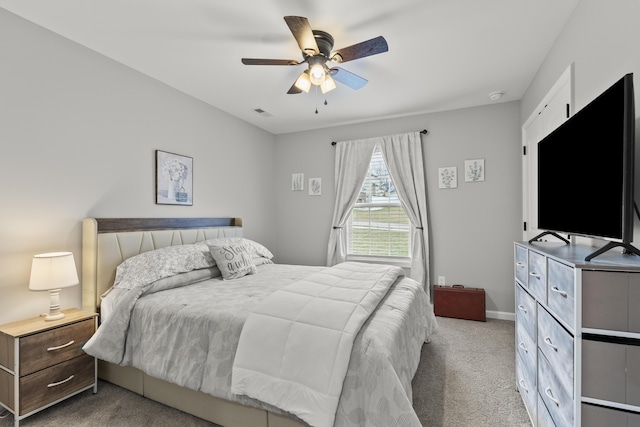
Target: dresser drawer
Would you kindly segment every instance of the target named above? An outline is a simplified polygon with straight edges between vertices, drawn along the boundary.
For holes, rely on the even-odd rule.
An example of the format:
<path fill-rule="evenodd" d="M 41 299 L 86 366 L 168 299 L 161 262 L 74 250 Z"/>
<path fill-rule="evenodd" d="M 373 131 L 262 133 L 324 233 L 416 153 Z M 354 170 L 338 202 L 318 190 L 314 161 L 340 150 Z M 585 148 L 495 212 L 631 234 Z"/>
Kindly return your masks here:
<path fill-rule="evenodd" d="M 528 276 L 528 250 L 521 246 L 515 244 L 515 274 L 516 278 L 521 285 L 527 286 Z"/>
<path fill-rule="evenodd" d="M 574 339 L 546 310 L 539 306 L 538 309 L 538 335 L 537 344 L 541 351 L 546 357 L 559 382 L 566 391 L 569 396 L 573 397 L 574 370 Z"/>
<path fill-rule="evenodd" d="M 516 321 L 518 325 L 523 327 L 528 334 L 535 342 L 537 330 L 536 323 L 536 303 L 534 298 L 530 295 L 520 286 L 516 284 Z"/>
<path fill-rule="evenodd" d="M 640 425 L 640 415 L 610 408 L 586 404 L 581 404 L 582 422 L 582 427 L 600 427 L 604 426 L 619 427 L 632 427 Z"/>
<path fill-rule="evenodd" d="M 518 324 L 516 328 L 516 346 L 517 351 L 522 358 L 524 363 L 531 366 L 535 366 L 536 362 L 537 348 L 535 339 L 531 337 L 521 324 Z"/>
<path fill-rule="evenodd" d="M 583 396 L 626 404 L 640 406 L 640 346 L 596 341 L 583 339 L 582 368 L 582 392 Z"/>
<path fill-rule="evenodd" d="M 557 427 L 551 416 L 541 396 L 538 396 L 537 407 L 537 424 L 534 425 L 537 427 Z"/>
<path fill-rule="evenodd" d="M 528 364 L 523 361 L 519 354 L 516 357 L 516 380 L 519 391 L 532 421 L 536 421 L 536 402 L 537 398 L 536 377 L 535 364 L 533 365 Z"/>
<path fill-rule="evenodd" d="M 553 420 L 557 426 L 572 426 L 574 419 L 573 411 L 574 407 L 573 399 L 561 384 L 555 374 L 549 362 L 540 350 L 538 352 L 538 391 Z"/>
<path fill-rule="evenodd" d="M 533 251 L 529 251 L 528 274 L 528 288 L 533 295 L 540 301 L 546 304 L 547 302 L 547 286 L 546 263 L 546 257 Z"/>
<path fill-rule="evenodd" d="M 28 336 L 20 339 L 20 353 L 22 356 L 20 362 L 20 376 L 27 375 L 37 371 L 78 356 L 85 354 L 82 347 L 87 340 L 93 335 L 95 326 L 94 318 L 82 321 Z"/>
<path fill-rule="evenodd" d="M 20 379 L 21 394 L 22 398 L 20 402 L 20 414 L 25 414 L 31 411 L 53 402 L 85 387 L 89 387 L 94 383 L 95 363 L 95 359 L 87 355 L 83 355 L 65 362 L 37 372 Z"/>
<path fill-rule="evenodd" d="M 582 319 L 584 328 L 600 329 L 640 333 L 640 312 L 637 308 L 640 304 L 640 273 L 588 271 L 583 273 L 582 284 L 582 302 L 583 308 Z"/>
<path fill-rule="evenodd" d="M 575 308 L 575 288 L 574 269 L 549 258 L 548 263 L 548 270 L 547 285 L 548 289 L 547 296 L 547 304 L 550 309 L 573 330 L 575 330 L 575 323 L 574 318 Z"/>

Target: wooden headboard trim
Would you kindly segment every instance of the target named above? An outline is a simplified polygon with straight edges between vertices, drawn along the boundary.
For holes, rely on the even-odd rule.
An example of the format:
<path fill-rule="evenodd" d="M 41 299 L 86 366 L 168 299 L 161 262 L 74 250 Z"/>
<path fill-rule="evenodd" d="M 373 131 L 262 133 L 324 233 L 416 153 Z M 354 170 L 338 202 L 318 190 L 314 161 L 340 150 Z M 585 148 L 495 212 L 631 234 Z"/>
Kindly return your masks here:
<path fill-rule="evenodd" d="M 105 233 L 135 231 L 165 230 L 180 229 L 191 229 L 242 226 L 242 222 L 241 218 L 96 218 L 98 233 Z"/>

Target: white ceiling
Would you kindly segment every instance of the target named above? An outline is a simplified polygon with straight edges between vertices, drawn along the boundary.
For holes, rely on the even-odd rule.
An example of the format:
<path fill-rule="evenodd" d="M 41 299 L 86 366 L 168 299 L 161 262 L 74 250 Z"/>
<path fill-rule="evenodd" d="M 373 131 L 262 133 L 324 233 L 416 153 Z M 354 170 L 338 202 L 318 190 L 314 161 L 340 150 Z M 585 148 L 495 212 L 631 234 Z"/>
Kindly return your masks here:
<path fill-rule="evenodd" d="M 202 0 L 0 0 L 0 6 L 9 11 L 270 132 L 277 134 L 421 113 L 455 109 L 491 103 L 489 92 L 505 91 L 501 102 L 520 99 L 579 0 L 326 0 L 315 2 L 304 0 L 247 0 L 225 1 Z M 369 80 L 366 86 L 356 91 L 339 83 L 337 89 L 325 96 L 314 91 L 290 96 L 286 93 L 305 66 L 248 66 L 241 64 L 241 58 L 303 59 L 297 44 L 283 18 L 287 14 L 307 17 L 313 29 L 329 32 L 335 39 L 335 50 L 382 35 L 388 42 L 389 52 L 344 63 L 341 67 Z M 254 112 L 257 107 L 273 115 L 266 117 Z"/>

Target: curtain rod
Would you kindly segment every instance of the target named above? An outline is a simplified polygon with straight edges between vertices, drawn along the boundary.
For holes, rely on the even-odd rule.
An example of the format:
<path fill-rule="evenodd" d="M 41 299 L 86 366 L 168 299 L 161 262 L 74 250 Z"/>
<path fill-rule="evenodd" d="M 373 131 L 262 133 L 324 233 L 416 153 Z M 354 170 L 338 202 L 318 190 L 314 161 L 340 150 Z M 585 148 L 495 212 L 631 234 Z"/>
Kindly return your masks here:
<path fill-rule="evenodd" d="M 425 135 L 429 132 L 425 129 L 424 129 L 419 132 L 424 135 Z M 332 144 L 330 145 L 334 146 L 338 143 L 335 141 L 334 141 L 330 143 Z"/>

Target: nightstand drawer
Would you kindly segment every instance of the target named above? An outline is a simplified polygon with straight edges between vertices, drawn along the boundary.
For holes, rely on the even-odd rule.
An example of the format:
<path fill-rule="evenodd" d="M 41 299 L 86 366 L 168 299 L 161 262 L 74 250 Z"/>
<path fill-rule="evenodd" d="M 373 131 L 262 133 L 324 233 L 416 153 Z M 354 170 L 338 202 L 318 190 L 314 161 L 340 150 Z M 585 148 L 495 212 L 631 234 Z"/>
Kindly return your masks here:
<path fill-rule="evenodd" d="M 94 334 L 94 319 L 88 319 L 83 321 L 38 333 L 20 339 L 20 354 L 22 355 L 20 363 L 20 376 L 24 376 L 45 368 L 84 354 L 82 347 L 87 340 Z"/>
<path fill-rule="evenodd" d="M 23 415 L 66 396 L 85 387 L 89 387 L 94 383 L 95 363 L 95 359 L 87 355 L 83 355 L 62 363 L 21 378 L 20 381 L 21 395 L 20 408 L 20 414 Z"/>

